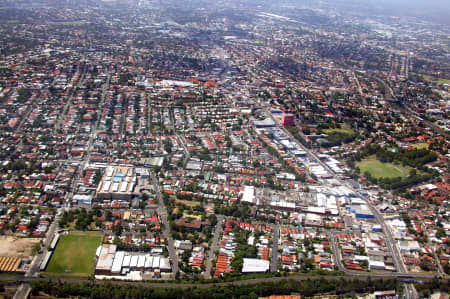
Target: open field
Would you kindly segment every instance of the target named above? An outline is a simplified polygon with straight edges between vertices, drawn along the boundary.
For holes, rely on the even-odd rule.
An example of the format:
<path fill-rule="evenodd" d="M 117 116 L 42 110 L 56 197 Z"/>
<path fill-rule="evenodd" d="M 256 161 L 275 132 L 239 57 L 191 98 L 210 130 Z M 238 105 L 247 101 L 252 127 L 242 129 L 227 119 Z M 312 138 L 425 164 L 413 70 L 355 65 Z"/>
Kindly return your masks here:
<path fill-rule="evenodd" d="M 327 134 L 336 133 L 342 134 L 353 135 L 354 133 L 354 131 L 348 128 L 344 127 L 340 128 L 330 129 L 326 129 L 322 130 Z"/>
<path fill-rule="evenodd" d="M 344 143 L 348 143 L 353 141 L 357 135 L 351 128 L 349 128 L 345 125 L 341 125 L 341 128 L 336 128 L 324 129 L 320 131 L 328 136 L 326 138 L 331 146 L 338 145 Z"/>
<path fill-rule="evenodd" d="M 437 78 L 427 75 L 420 75 L 426 80 L 440 84 L 450 84 L 450 80 L 441 78 Z"/>
<path fill-rule="evenodd" d="M 68 235 L 62 235 L 54 253 L 47 268 L 47 272 L 58 273 L 65 273 L 78 276 L 87 276 L 94 273 L 95 265 L 95 256 L 97 247 L 102 243 L 103 234 L 98 232 L 72 232 Z"/>
<path fill-rule="evenodd" d="M 176 198 L 176 202 L 179 203 L 183 204 L 189 207 L 193 207 L 201 205 L 200 204 L 200 202 L 196 201 L 181 200 L 177 199 Z"/>
<path fill-rule="evenodd" d="M 428 149 L 429 145 L 428 143 L 415 143 L 417 144 L 412 144 L 411 146 L 416 149 Z"/>
<path fill-rule="evenodd" d="M 366 171 L 370 173 L 372 177 L 379 178 L 386 178 L 403 177 L 407 176 L 412 168 L 410 167 L 404 167 L 400 165 L 396 165 L 392 163 L 384 163 L 377 160 L 375 156 L 371 156 L 359 162 L 355 165 L 360 168 L 360 174 L 364 174 Z"/>
<path fill-rule="evenodd" d="M 27 258 L 32 256 L 33 247 L 40 242 L 41 239 L 37 238 L 19 238 L 8 236 L 0 236 L 0 256 L 15 257 L 22 257 Z"/>

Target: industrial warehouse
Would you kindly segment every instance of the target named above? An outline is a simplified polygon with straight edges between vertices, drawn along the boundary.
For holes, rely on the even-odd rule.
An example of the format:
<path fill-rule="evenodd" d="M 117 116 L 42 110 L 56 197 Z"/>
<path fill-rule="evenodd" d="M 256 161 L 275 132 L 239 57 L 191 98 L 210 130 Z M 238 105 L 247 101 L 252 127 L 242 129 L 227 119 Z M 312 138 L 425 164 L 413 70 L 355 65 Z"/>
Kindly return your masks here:
<path fill-rule="evenodd" d="M 97 248 L 97 253 L 96 253 L 98 260 L 95 270 L 95 274 L 98 276 L 121 276 L 125 278 L 132 278 L 135 280 L 143 279 L 141 275 L 146 274 L 153 278 L 159 278 L 162 272 L 171 272 L 171 267 L 169 259 L 159 255 L 159 253 L 147 253 L 147 254 L 136 252 L 117 251 L 117 245 L 105 244 Z"/>
<path fill-rule="evenodd" d="M 97 188 L 97 199 L 104 199 L 127 200 L 132 198 L 134 189 L 136 184 L 136 173 L 134 168 L 130 167 L 108 166 L 102 179 L 100 183 Z"/>

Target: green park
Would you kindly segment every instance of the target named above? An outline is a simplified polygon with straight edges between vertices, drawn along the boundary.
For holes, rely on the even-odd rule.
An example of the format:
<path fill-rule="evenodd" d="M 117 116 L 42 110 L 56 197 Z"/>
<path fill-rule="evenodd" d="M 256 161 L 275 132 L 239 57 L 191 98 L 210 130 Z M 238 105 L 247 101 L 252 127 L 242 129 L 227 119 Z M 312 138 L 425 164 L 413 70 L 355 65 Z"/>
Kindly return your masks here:
<path fill-rule="evenodd" d="M 96 250 L 102 242 L 103 234 L 98 232 L 72 232 L 67 235 L 62 235 L 47 268 L 47 272 L 51 274 L 65 274 L 77 276 L 87 276 L 94 273 L 95 265 Z"/>
<path fill-rule="evenodd" d="M 406 177 L 412 169 L 411 167 L 407 166 L 403 166 L 399 164 L 389 163 L 384 163 L 380 161 L 374 155 L 369 157 L 355 164 L 359 167 L 361 175 L 367 172 L 373 177 L 376 178 L 389 178 L 402 177 Z"/>

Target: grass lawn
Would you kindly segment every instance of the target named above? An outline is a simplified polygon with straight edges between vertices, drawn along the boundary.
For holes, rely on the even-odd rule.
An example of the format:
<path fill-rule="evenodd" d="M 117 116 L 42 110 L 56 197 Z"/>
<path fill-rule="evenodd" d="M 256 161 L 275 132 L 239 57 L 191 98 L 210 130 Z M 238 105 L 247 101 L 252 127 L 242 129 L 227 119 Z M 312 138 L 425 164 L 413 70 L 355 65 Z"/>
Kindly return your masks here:
<path fill-rule="evenodd" d="M 334 132 L 342 134 L 351 135 L 355 134 L 353 133 L 355 132 L 351 129 L 344 127 L 340 128 L 330 129 L 326 129 L 322 130 L 327 134 L 330 134 Z"/>
<path fill-rule="evenodd" d="M 415 143 L 417 144 L 412 144 L 411 146 L 416 149 L 428 149 L 429 145 L 428 143 Z"/>
<path fill-rule="evenodd" d="M 434 83 L 441 84 L 450 84 L 450 80 L 441 78 L 437 78 L 427 75 L 421 75 L 423 78 L 429 81 L 436 82 Z"/>
<path fill-rule="evenodd" d="M 95 260 L 94 262 L 97 247 L 102 243 L 103 233 L 95 232 L 72 232 L 68 235 L 62 235 L 54 253 L 47 268 L 47 272 L 56 273 L 62 273 L 79 276 L 87 276 L 94 273 L 95 265 Z"/>
<path fill-rule="evenodd" d="M 386 178 L 403 177 L 407 176 L 412 169 L 411 167 L 404 167 L 400 165 L 396 165 L 392 163 L 383 163 L 377 160 L 375 156 L 371 156 L 359 162 L 355 165 L 360 168 L 360 173 L 363 174 L 367 171 L 371 174 L 372 177 L 379 178 Z"/>

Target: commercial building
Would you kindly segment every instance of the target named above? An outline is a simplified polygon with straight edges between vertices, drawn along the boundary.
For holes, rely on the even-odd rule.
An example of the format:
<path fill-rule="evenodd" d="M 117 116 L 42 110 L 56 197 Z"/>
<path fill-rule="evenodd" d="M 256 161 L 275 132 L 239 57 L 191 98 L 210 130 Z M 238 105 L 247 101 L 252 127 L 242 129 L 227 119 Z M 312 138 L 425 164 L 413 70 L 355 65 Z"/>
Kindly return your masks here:
<path fill-rule="evenodd" d="M 265 119 L 260 121 L 254 121 L 253 123 L 256 128 L 268 128 L 275 127 L 276 124 L 275 123 L 272 119 L 268 118 Z"/>
<path fill-rule="evenodd" d="M 130 200 L 134 194 L 134 190 L 136 183 L 136 175 L 134 167 L 130 167 L 108 166 L 100 183 L 97 188 L 97 198 L 100 199 L 126 200 Z"/>
<path fill-rule="evenodd" d="M 295 115 L 291 114 L 284 113 L 282 116 L 281 122 L 284 127 L 286 127 L 293 126 L 294 124 L 295 119 Z"/>
<path fill-rule="evenodd" d="M 116 245 L 104 244 L 97 249 L 97 254 L 98 260 L 95 271 L 95 274 L 100 275 L 114 275 L 112 276 L 126 275 L 131 271 L 154 272 L 171 272 L 171 267 L 169 259 L 161 256 L 153 256 L 148 253 L 117 251 Z"/>
<path fill-rule="evenodd" d="M 244 258 L 243 261 L 242 273 L 261 273 L 268 272 L 270 267 L 270 262 L 267 260 L 256 259 L 250 258 Z"/>
<path fill-rule="evenodd" d="M 373 213 L 372 213 L 367 205 L 356 206 L 352 205 L 354 206 L 346 206 L 346 209 L 354 213 L 355 217 L 358 219 L 373 219 L 375 218 Z"/>
<path fill-rule="evenodd" d="M 386 266 L 384 262 L 383 261 L 379 261 L 369 260 L 369 271 L 376 270 L 385 270 L 386 268 Z"/>
<path fill-rule="evenodd" d="M 114 260 L 117 248 L 117 245 L 105 244 L 97 249 L 98 262 L 95 270 L 95 274 L 107 275 L 111 274 Z"/>
<path fill-rule="evenodd" d="M 244 202 L 255 203 L 255 188 L 252 186 L 245 186 L 244 188 L 243 195 L 241 201 Z"/>
<path fill-rule="evenodd" d="M 112 266 L 111 271 L 112 274 L 120 274 L 121 272 L 123 262 L 125 254 L 125 252 L 121 251 L 120 251 L 115 255 Z"/>

